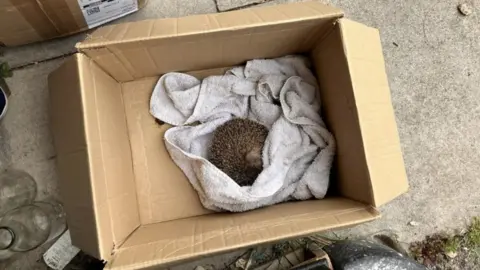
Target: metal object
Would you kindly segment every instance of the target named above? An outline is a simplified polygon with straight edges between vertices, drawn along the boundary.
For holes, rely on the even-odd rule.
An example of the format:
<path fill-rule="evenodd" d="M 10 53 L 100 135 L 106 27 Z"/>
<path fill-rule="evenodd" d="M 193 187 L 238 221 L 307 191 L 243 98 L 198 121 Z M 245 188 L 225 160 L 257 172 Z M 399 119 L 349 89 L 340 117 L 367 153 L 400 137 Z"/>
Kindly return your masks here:
<path fill-rule="evenodd" d="M 5 116 L 8 106 L 8 97 L 10 93 L 8 86 L 3 78 L 0 78 L 0 119 L 1 119 Z"/>
<path fill-rule="evenodd" d="M 427 270 L 424 266 L 416 262 L 412 259 L 384 245 L 375 243 L 367 240 L 345 240 L 343 241 L 339 241 L 323 248 L 329 257 L 335 270 L 360 270 L 383 269 L 412 270 Z"/>

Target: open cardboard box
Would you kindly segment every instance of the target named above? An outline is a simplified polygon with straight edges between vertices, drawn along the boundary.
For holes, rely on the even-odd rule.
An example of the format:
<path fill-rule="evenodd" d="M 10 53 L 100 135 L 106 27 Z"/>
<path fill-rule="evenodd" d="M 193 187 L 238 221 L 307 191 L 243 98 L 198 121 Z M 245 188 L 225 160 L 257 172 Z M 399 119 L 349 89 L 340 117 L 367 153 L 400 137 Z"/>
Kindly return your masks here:
<path fill-rule="evenodd" d="M 107 269 L 138 269 L 158 267 L 196 257 L 362 223 L 380 217 L 376 208 L 406 191 L 408 187 L 384 64 L 378 30 L 344 18 L 341 10 L 314 2 L 305 2 L 173 19 L 151 20 L 103 27 L 77 46 L 79 52 L 49 76 L 52 122 L 61 188 L 73 243 L 88 253 L 108 261 Z M 149 113 L 149 99 L 154 86 L 160 75 L 172 71 L 190 72 L 200 78 L 224 72 L 226 68 L 257 58 L 271 58 L 300 53 L 308 55 L 312 62 L 321 88 L 322 114 L 337 142 L 337 151 L 332 185 L 336 191 L 325 199 L 284 203 L 244 213 L 212 213 L 202 207 L 195 192 L 182 172 L 171 160 L 163 142 L 163 135 L 169 125 L 159 125 Z"/>

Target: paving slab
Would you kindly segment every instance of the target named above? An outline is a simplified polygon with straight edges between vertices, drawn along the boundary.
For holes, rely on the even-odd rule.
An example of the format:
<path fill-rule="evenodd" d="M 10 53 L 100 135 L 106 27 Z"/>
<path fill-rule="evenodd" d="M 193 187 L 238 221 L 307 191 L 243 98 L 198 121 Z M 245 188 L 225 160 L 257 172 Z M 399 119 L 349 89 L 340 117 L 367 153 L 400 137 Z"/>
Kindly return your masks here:
<path fill-rule="evenodd" d="M 237 9 L 244 7 L 251 6 L 251 5 L 263 3 L 268 1 L 270 0 L 216 0 L 217 6 L 219 11 L 225 11 Z"/>
<path fill-rule="evenodd" d="M 52 58 L 67 54 L 75 53 L 75 44 L 85 39 L 87 33 L 85 32 L 66 37 L 58 38 L 50 41 L 31 44 L 21 46 L 4 48 L 3 56 L 0 56 L 0 61 L 7 61 L 11 67 L 14 68 Z"/>
<path fill-rule="evenodd" d="M 6 79 L 11 91 L 8 110 L 0 125 L 0 168 L 11 166 L 28 172 L 36 181 L 38 188 L 37 200 L 60 200 L 58 189 L 58 181 L 55 164 L 55 152 L 49 123 L 48 94 L 47 77 L 49 73 L 59 67 L 63 60 L 59 59 L 26 68 L 15 72 L 12 78 Z M 48 246 L 44 246 L 31 252 L 20 254 L 5 266 L 0 261 L 0 269 L 46 269 L 43 263 L 37 262 Z"/>
<path fill-rule="evenodd" d="M 6 114 L 0 126 L 0 149 L 2 154 L 0 162 L 2 166 L 12 166 L 29 172 L 36 180 L 39 188 L 38 199 L 43 199 L 52 196 L 58 200 L 57 178 L 55 172 L 55 160 L 56 156 L 49 124 L 48 93 L 47 78 L 49 73 L 59 67 L 63 60 L 59 59 L 20 70 L 16 71 L 13 77 L 6 80 L 11 90 L 11 95 L 9 98 L 9 106 Z"/>
<path fill-rule="evenodd" d="M 472 216 L 480 216 L 480 171 L 477 166 L 480 162 L 480 47 L 480 4 L 469 1 L 474 7 L 474 13 L 469 16 L 461 16 L 456 9 L 458 2 L 430 0 L 423 1 L 367 0 L 325 0 L 324 2 L 342 8 L 349 18 L 380 29 L 387 70 L 406 168 L 410 183 L 410 191 L 396 200 L 380 208 L 383 217 L 377 221 L 344 231 L 345 235 L 369 234 L 386 230 L 397 232 L 402 242 L 414 241 L 434 232 L 464 228 Z M 46 75 L 63 61 L 56 60 L 15 71 L 15 77 L 8 80 L 12 91 L 11 107 L 5 119 L 0 124 L 0 165 L 12 163 L 30 172 L 38 181 L 42 197 L 57 196 L 56 177 L 54 170 L 54 153 L 48 128 Z M 215 0 L 190 1 L 183 0 L 150 0 L 147 7 L 139 12 L 115 22 L 216 12 Z M 77 41 L 81 39 L 81 35 L 8 50 L 3 58 L 14 64 L 23 64 L 61 55 L 70 52 Z M 216 264 L 229 258 L 215 256 L 206 261 L 191 262 L 182 269 L 189 269 L 198 264 Z M 28 268 L 22 268 L 19 261 L 8 269 L 45 269 L 38 265 L 25 264 Z M 24 261 L 31 263 L 40 257 L 41 252 L 36 251 Z M 275 0 L 261 5 L 269 5 L 288 2 L 298 2 L 291 0 Z M 408 225 L 411 220 L 417 222 L 418 226 Z"/>
<path fill-rule="evenodd" d="M 113 23 L 120 23 L 130 21 L 135 21 L 149 19 L 165 18 L 174 17 L 179 17 L 197 14 L 213 13 L 217 12 L 215 0 L 148 0 L 146 6 L 142 9 L 137 12 L 125 17 L 119 19 Z"/>

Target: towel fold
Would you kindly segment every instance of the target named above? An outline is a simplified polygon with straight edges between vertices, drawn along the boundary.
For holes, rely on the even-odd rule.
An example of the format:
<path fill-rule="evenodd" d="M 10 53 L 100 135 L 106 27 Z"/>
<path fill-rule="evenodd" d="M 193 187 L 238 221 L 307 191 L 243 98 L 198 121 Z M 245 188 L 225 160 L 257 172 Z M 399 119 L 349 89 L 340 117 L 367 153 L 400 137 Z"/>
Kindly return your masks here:
<path fill-rule="evenodd" d="M 327 129 L 320 115 L 320 99 L 316 79 L 309 68 L 308 58 L 300 56 L 287 56 L 278 59 L 248 61 L 245 66 L 233 68 L 221 76 L 210 76 L 201 81 L 190 75 L 179 73 L 167 73 L 161 77 L 155 87 L 151 98 L 150 109 L 152 115 L 157 119 L 176 126 L 169 129 L 165 134 L 166 147 L 175 163 L 181 168 L 196 191 L 204 207 L 216 211 L 241 212 L 293 199 L 302 200 L 313 198 L 322 199 L 328 190 L 330 172 L 335 150 L 335 142 L 333 136 Z M 252 186 L 241 187 L 227 175 L 207 160 L 208 150 L 215 128 L 234 118 L 247 118 L 260 123 L 270 129 L 262 153 L 263 169 Z M 201 124 L 188 126 L 196 121 Z"/>

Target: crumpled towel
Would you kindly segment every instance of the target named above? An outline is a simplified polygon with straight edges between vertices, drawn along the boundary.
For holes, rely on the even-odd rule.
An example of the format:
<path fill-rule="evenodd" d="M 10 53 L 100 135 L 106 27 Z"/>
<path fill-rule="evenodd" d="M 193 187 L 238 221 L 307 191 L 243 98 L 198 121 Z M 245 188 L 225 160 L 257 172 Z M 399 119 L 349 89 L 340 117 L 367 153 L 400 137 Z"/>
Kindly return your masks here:
<path fill-rule="evenodd" d="M 175 126 L 165 132 L 166 147 L 175 163 L 181 168 L 196 191 L 204 207 L 216 211 L 242 212 L 293 199 L 302 200 L 313 198 L 322 199 L 325 195 L 329 185 L 329 176 L 335 150 L 335 142 L 333 136 L 327 129 L 319 113 L 320 109 L 319 94 L 315 76 L 310 72 L 308 59 L 301 56 L 288 56 L 276 59 L 247 61 L 246 66 L 232 68 L 222 76 L 210 76 L 201 81 L 190 75 L 179 73 L 167 73 L 160 78 L 154 89 L 150 103 L 150 111 L 155 118 Z M 264 125 L 270 130 L 262 152 L 263 169 L 253 185 L 241 187 L 231 178 L 207 160 L 208 149 L 215 129 L 232 118 L 248 118 Z M 201 124 L 188 126 L 196 121 Z"/>

